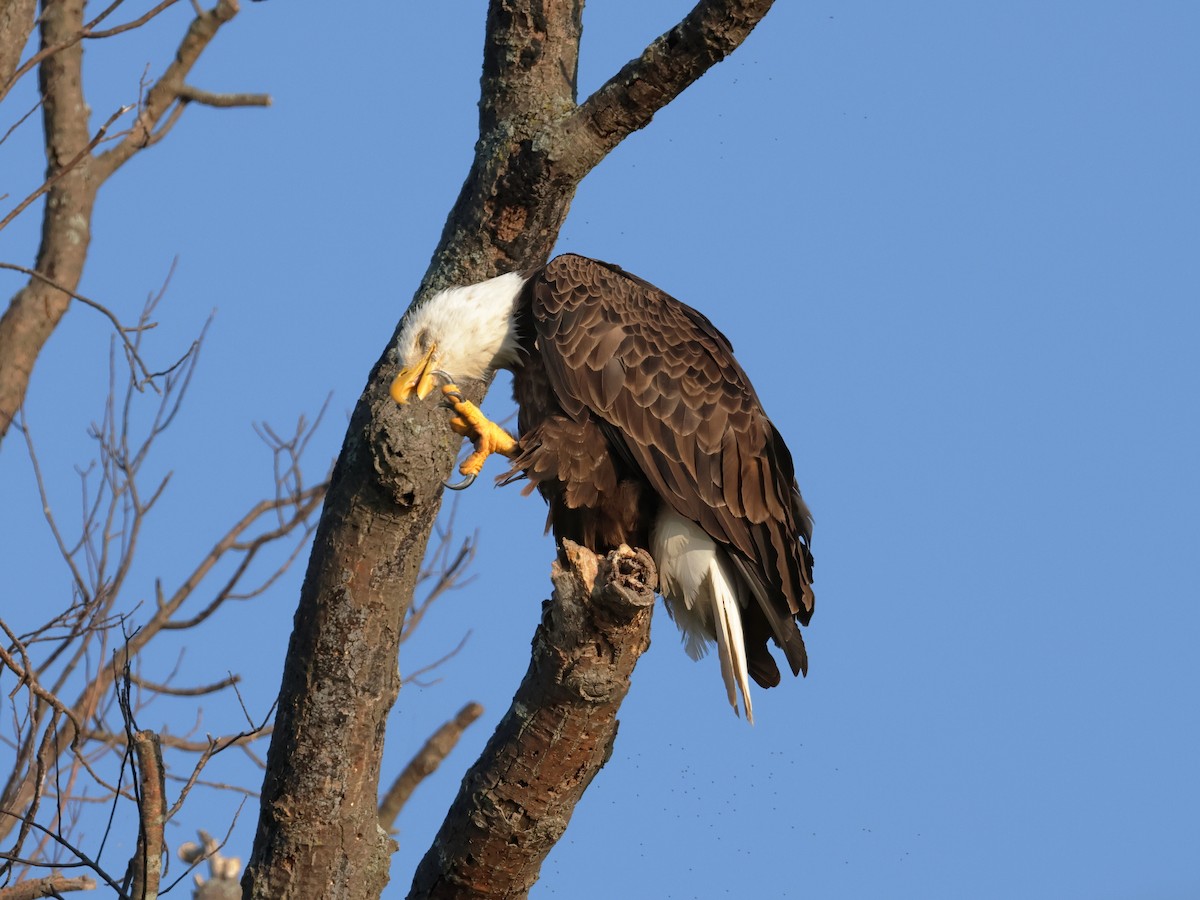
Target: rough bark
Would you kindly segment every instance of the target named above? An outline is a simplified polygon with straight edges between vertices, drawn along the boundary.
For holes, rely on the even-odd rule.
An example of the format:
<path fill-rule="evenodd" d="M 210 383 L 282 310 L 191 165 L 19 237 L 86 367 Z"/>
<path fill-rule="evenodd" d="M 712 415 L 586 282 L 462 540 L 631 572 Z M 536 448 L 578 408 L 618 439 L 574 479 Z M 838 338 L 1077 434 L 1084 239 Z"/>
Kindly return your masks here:
<path fill-rule="evenodd" d="M 129 896 L 135 900 L 157 897 L 162 873 L 164 846 L 164 830 L 167 810 L 164 779 L 164 770 L 159 736 L 152 731 L 145 730 L 134 733 L 132 743 L 137 760 L 139 820 L 139 832 L 135 851 L 130 861 L 128 874 Z"/>
<path fill-rule="evenodd" d="M 392 339 L 373 368 L 350 421 L 311 554 L 286 661 L 254 849 L 243 882 L 247 898 L 377 897 L 386 883 L 391 844 L 375 816 L 385 719 L 398 691 L 396 661 L 401 624 L 411 601 L 418 569 L 459 444 L 434 403 L 396 407 L 387 390 L 397 370 Z M 658 39 L 582 106 L 574 102 L 582 4 L 575 0 L 493 0 L 488 12 L 477 154 L 413 304 L 441 288 L 531 267 L 547 261 L 579 181 L 610 149 L 740 43 L 769 9 L 772 0 L 701 2 L 680 25 Z M 464 385 L 470 399 L 480 400 L 486 384 Z"/>
<path fill-rule="evenodd" d="M 432 846 L 417 869 L 409 900 L 460 898 L 521 898 L 536 881 L 545 857 L 565 830 L 578 800 L 610 756 L 617 729 L 616 712 L 628 691 L 633 667 L 648 645 L 656 575 L 649 553 L 622 548 L 603 559 L 568 541 L 564 546 L 565 564 L 554 563 L 552 578 L 555 588 L 534 638 L 531 663 L 511 705 L 477 763 L 471 768 Z"/>
<path fill-rule="evenodd" d="M 0 0 L 0 85 L 7 84 L 16 71 L 22 53 L 35 25 L 36 0 Z"/>

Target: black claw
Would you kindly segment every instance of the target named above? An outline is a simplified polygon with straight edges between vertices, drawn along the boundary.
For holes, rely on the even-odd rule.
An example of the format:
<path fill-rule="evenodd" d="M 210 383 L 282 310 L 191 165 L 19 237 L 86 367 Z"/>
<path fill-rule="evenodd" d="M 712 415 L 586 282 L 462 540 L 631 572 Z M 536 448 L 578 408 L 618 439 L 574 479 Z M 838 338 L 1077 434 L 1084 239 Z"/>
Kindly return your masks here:
<path fill-rule="evenodd" d="M 454 386 L 454 378 L 448 373 L 443 370 L 434 370 L 431 374 L 443 380 L 446 386 Z M 455 398 L 456 402 L 465 402 L 465 397 L 455 386 L 454 390 L 448 393 L 444 393 L 444 397 L 451 397 Z"/>
<path fill-rule="evenodd" d="M 466 489 L 472 485 L 477 476 L 475 475 L 467 475 L 463 481 L 456 483 L 444 482 L 443 484 L 446 489 L 458 491 Z"/>

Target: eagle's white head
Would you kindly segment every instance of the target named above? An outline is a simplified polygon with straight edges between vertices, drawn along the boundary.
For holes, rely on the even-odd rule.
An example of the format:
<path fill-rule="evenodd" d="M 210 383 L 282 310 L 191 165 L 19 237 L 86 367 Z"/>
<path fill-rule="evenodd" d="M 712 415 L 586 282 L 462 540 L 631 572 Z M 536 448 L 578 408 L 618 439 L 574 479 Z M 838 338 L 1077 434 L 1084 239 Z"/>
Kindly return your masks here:
<path fill-rule="evenodd" d="M 406 403 L 414 395 L 423 400 L 434 388 L 438 370 L 447 373 L 453 381 L 478 379 L 491 370 L 514 365 L 518 360 L 518 340 L 514 320 L 515 305 L 526 278 L 518 273 L 509 273 L 473 285 L 450 288 L 437 293 L 408 317 L 397 341 L 397 353 L 401 368 L 391 387 L 391 396 L 399 403 Z"/>

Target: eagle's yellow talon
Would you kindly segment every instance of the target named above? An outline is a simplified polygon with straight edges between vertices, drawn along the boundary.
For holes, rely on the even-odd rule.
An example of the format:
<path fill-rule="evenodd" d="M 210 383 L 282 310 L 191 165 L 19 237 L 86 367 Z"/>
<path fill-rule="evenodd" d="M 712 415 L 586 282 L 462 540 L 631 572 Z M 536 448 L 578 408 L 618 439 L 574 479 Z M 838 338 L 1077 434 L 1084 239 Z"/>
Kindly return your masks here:
<path fill-rule="evenodd" d="M 479 450 L 470 455 L 459 467 L 460 474 L 470 477 L 477 476 L 481 471 L 484 463 L 489 453 Z"/>
<path fill-rule="evenodd" d="M 477 406 L 464 398 L 456 385 L 448 383 L 441 388 L 446 403 L 456 414 L 449 423 L 452 430 L 471 440 L 476 450 L 459 466 L 460 473 L 472 479 L 480 473 L 487 457 L 494 453 L 510 456 L 516 451 L 516 441 L 504 429 L 487 419 Z"/>

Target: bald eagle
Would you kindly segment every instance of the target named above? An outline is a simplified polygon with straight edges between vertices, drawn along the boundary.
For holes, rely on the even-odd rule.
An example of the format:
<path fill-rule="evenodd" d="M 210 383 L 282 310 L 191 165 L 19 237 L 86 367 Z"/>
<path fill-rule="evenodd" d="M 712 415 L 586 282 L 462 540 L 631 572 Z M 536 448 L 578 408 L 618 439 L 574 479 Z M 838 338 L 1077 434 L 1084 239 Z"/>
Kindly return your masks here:
<path fill-rule="evenodd" d="M 498 482 L 527 477 L 549 504 L 548 524 L 558 541 L 569 539 L 603 554 L 624 544 L 649 550 L 658 568 L 661 594 L 692 658 L 700 658 L 715 641 L 729 702 L 737 713 L 739 693 L 748 721 L 754 721 L 748 678 L 767 688 L 780 684 L 780 671 L 767 646 L 771 639 L 781 648 L 794 676 L 807 670 L 807 655 L 797 623 L 808 625 L 813 609 L 811 537 L 813 520 L 796 484 L 791 454 L 767 415 L 725 336 L 702 314 L 614 264 L 563 254 L 541 268 L 442 291 L 409 314 L 396 344 L 401 369 L 390 390 L 398 404 L 425 398 L 438 386 L 456 413 L 450 425 L 473 440 L 476 450 L 460 468 L 470 484 L 490 452 L 510 457 L 511 468 Z M 519 431 L 516 439 L 486 419 L 453 384 L 500 368 L 512 370 Z"/>

